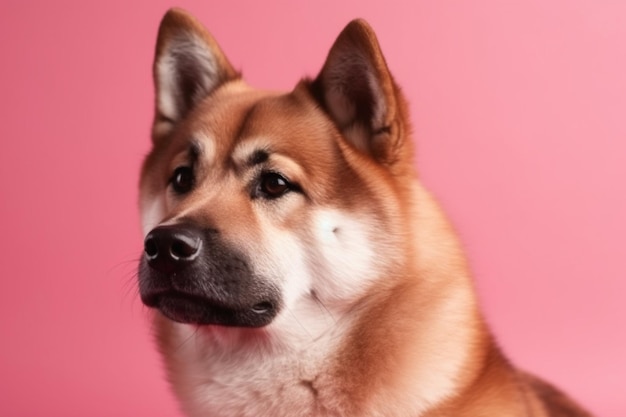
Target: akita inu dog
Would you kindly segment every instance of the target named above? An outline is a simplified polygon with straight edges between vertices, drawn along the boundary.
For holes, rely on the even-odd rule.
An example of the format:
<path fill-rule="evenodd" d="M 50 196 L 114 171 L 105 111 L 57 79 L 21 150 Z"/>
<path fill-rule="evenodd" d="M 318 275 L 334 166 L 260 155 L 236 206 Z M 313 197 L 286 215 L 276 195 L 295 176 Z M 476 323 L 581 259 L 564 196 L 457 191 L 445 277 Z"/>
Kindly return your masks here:
<path fill-rule="evenodd" d="M 178 9 L 166 13 L 159 30 L 154 67 L 156 111 L 152 133 L 154 143 L 141 172 L 140 199 L 145 245 L 139 268 L 139 286 L 142 302 L 155 309 L 155 330 L 171 384 L 186 414 L 193 416 L 270 417 L 293 416 L 468 416 L 588 416 L 554 387 L 514 368 L 498 349 L 479 310 L 464 255 L 451 226 L 415 174 L 408 107 L 386 64 L 372 29 L 363 20 L 354 20 L 339 34 L 317 78 L 300 81 L 291 92 L 280 93 L 254 89 L 244 82 L 210 34 L 192 16 Z"/>

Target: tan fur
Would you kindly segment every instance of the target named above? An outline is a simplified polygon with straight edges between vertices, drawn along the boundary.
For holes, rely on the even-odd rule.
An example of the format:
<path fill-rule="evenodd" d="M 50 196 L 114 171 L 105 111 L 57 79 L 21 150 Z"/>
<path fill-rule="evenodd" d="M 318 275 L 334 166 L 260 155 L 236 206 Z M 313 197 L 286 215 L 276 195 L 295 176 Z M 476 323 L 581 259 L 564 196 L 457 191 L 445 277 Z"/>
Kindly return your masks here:
<path fill-rule="evenodd" d="M 156 113 L 153 134 L 154 148 L 143 164 L 141 180 L 141 204 L 145 233 L 159 224 L 174 224 L 182 219 L 218 229 L 225 240 L 249 255 L 255 269 L 283 288 L 287 307 L 270 325 L 260 328 L 180 325 L 155 312 L 155 329 L 170 381 L 185 412 L 193 416 L 456 416 L 588 416 L 552 387 L 513 368 L 497 347 L 479 311 L 464 254 L 454 232 L 436 202 L 420 184 L 413 167 L 413 152 L 406 103 L 388 70 L 372 29 L 363 21 L 353 21 L 337 39 L 318 78 L 301 82 L 289 94 L 260 91 L 249 87 L 233 69 L 211 35 L 192 17 L 177 9 L 169 11 L 161 24 L 155 58 Z M 216 64 L 198 96 L 182 102 L 161 97 L 162 89 L 177 85 L 178 78 L 167 79 L 176 61 L 162 72 L 157 68 L 164 54 L 177 55 L 167 46 L 186 33 L 204 41 L 182 51 L 204 47 L 202 60 Z M 267 166 L 284 174 L 304 192 L 291 192 L 277 200 L 251 199 L 247 187 L 259 173 L 246 164 L 258 149 L 270 151 Z M 196 184 L 192 192 L 182 197 L 172 193 L 167 183 L 175 168 L 187 162 L 191 140 L 205 151 L 196 169 Z M 358 85 L 354 69 L 363 71 L 367 84 Z"/>

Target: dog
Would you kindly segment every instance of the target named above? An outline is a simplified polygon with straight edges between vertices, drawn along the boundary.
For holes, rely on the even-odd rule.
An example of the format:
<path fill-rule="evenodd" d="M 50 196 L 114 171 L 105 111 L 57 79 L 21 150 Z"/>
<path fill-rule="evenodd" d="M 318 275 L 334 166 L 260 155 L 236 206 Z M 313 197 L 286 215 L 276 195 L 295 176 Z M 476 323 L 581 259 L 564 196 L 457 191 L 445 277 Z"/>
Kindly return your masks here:
<path fill-rule="evenodd" d="M 252 89 L 233 67 L 213 37 L 193 16 L 177 8 L 165 14 L 159 29 L 153 71 L 156 94 L 151 150 L 143 164 L 140 183 L 140 210 L 145 239 L 138 273 L 140 298 L 152 313 L 158 347 L 164 359 L 168 378 L 185 414 L 192 416 L 255 417 L 263 416 L 532 417 L 590 415 L 550 384 L 515 368 L 500 351 L 479 310 L 467 262 L 454 230 L 428 191 L 420 183 L 414 167 L 411 131 L 406 101 L 388 68 L 373 30 L 364 20 L 352 20 L 337 37 L 317 77 L 300 81 L 290 93 Z"/>

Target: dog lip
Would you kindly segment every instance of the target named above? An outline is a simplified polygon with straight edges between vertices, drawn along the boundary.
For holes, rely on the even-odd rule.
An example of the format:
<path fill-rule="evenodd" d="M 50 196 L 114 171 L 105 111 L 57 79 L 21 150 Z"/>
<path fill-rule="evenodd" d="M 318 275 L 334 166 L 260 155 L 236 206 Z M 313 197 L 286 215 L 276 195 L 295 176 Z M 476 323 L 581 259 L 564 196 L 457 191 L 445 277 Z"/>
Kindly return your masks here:
<path fill-rule="evenodd" d="M 152 293 L 146 294 L 142 296 L 142 300 L 148 307 L 159 308 L 160 304 L 166 299 L 178 299 L 190 302 L 191 303 L 209 303 L 213 304 L 215 303 L 206 298 L 192 294 L 187 293 L 173 290 L 166 290 L 162 291 L 156 291 Z"/>
<path fill-rule="evenodd" d="M 149 307 L 155 308 L 171 320 L 183 323 L 202 325 L 221 325 L 237 327 L 261 327 L 269 324 L 278 312 L 277 304 L 269 300 L 263 300 L 251 306 L 235 306 L 216 300 L 193 294 L 170 290 L 145 294 L 141 300 Z"/>

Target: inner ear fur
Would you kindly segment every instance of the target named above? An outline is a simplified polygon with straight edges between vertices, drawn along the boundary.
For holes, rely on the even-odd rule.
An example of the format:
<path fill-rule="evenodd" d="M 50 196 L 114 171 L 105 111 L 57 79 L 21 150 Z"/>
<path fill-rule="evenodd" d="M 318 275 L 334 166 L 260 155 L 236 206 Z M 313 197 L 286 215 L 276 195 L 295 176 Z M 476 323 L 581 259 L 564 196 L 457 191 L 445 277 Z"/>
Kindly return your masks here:
<path fill-rule="evenodd" d="M 155 117 L 153 127 L 153 141 L 168 134 L 199 100 L 207 96 L 219 86 L 228 81 L 241 77 L 234 69 L 213 37 L 193 16 L 181 9 L 173 8 L 166 13 L 160 24 L 153 67 L 155 90 Z"/>

